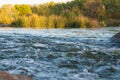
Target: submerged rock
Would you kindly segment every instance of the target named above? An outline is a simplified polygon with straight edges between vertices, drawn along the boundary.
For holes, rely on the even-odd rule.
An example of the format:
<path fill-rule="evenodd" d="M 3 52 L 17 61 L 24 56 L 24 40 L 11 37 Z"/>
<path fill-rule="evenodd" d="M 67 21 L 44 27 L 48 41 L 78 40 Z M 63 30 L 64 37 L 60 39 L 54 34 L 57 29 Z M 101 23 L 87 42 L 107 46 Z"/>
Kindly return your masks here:
<path fill-rule="evenodd" d="M 6 72 L 0 71 L 0 80 L 33 80 L 30 78 L 25 76 L 19 75 L 15 75 L 7 73 Z"/>
<path fill-rule="evenodd" d="M 120 43 L 120 32 L 116 34 L 111 37 L 111 41 L 114 42 Z"/>

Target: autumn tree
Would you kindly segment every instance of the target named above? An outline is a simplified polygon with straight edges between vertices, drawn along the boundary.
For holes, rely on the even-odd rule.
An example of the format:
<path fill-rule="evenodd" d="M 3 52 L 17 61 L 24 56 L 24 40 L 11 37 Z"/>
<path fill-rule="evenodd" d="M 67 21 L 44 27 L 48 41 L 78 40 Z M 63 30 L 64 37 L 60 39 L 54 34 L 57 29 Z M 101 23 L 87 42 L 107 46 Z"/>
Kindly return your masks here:
<path fill-rule="evenodd" d="M 31 7 L 32 6 L 23 4 L 21 5 L 17 5 L 16 3 L 15 7 L 18 12 L 19 15 L 25 15 L 33 13 L 32 12 Z"/>
<path fill-rule="evenodd" d="M 100 20 L 102 20 L 104 18 L 105 12 L 105 6 L 103 5 L 101 0 L 87 0 L 89 1 L 85 3 L 84 6 L 84 11 L 85 15 L 91 18 L 96 18 Z"/>
<path fill-rule="evenodd" d="M 16 20 L 17 15 L 17 11 L 14 7 L 13 5 L 7 4 L 8 5 L 3 5 L 0 10 L 0 24 L 10 24 L 15 20 Z"/>

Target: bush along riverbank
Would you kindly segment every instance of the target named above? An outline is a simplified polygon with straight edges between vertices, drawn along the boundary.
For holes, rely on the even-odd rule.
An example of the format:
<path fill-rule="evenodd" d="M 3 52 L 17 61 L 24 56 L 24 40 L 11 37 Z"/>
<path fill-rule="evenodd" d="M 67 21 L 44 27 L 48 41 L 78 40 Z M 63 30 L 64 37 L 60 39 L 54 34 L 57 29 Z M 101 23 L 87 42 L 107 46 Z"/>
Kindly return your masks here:
<path fill-rule="evenodd" d="M 10 26 L 17 27 L 34 28 L 46 28 L 44 29 L 53 28 L 93 28 L 109 26 L 119 26 L 120 24 L 120 1 L 118 0 L 81 0 L 75 0 L 65 3 L 56 3 L 52 2 L 36 5 L 28 5 L 24 4 L 18 5 L 19 4 L 13 5 L 7 4 L 2 6 L 0 9 L 0 26 L 4 25 L 8 27 L 8 25 Z"/>

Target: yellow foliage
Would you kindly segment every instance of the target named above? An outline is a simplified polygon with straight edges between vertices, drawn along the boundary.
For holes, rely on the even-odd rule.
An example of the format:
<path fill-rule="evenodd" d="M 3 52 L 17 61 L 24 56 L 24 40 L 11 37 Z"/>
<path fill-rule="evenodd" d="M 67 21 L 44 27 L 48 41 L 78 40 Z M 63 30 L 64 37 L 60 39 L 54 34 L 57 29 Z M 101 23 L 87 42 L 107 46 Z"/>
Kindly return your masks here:
<path fill-rule="evenodd" d="M 53 15 L 49 17 L 48 28 L 57 28 L 57 16 L 55 15 Z"/>
<path fill-rule="evenodd" d="M 21 24 L 21 26 L 26 28 L 30 28 L 30 21 L 29 17 L 23 16 L 20 18 Z"/>
<path fill-rule="evenodd" d="M 48 18 L 45 16 L 39 16 L 36 14 L 30 14 L 32 15 L 25 16 L 21 16 L 20 21 L 20 22 L 22 25 L 22 27 L 29 28 L 35 28 L 39 29 L 40 27 L 40 29 L 47 28 L 48 24 L 47 25 L 48 21 Z"/>
<path fill-rule="evenodd" d="M 44 16 L 39 16 L 39 28 L 48 28 L 48 17 Z"/>
<path fill-rule="evenodd" d="M 65 17 L 59 16 L 58 15 L 57 24 L 57 28 L 65 28 L 66 22 L 67 24 L 67 19 Z"/>
<path fill-rule="evenodd" d="M 80 25 L 80 28 L 94 28 L 99 27 L 99 23 L 98 22 L 96 19 L 91 19 L 84 16 L 80 16 L 76 18 L 76 19 Z"/>
<path fill-rule="evenodd" d="M 28 17 L 30 21 L 30 27 L 35 28 L 39 28 L 39 24 L 41 24 L 39 22 L 40 20 L 38 15 L 34 14 L 32 14 L 32 15 Z"/>
<path fill-rule="evenodd" d="M 6 5 L 2 6 L 2 7 L 0 11 L 0 24 L 10 24 L 15 20 L 17 15 L 17 11 L 15 10 L 14 6 L 7 4 L 9 5 Z"/>
<path fill-rule="evenodd" d="M 87 17 L 83 16 L 78 16 L 76 19 L 80 25 L 81 28 L 86 28 L 87 26 L 87 22 L 89 21 Z"/>
<path fill-rule="evenodd" d="M 48 7 L 50 7 L 55 5 L 54 1 L 49 2 L 48 5 L 47 3 Z"/>

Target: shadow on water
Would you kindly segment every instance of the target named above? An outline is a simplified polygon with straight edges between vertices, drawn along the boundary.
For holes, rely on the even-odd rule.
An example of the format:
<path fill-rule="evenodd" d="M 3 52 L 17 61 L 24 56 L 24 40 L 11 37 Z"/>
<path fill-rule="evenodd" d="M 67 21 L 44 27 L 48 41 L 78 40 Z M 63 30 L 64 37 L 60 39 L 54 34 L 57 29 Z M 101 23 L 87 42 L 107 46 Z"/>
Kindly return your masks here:
<path fill-rule="evenodd" d="M 6 30 L 1 28 L 0 31 L 0 70 L 6 71 L 10 73 L 19 74 L 23 74 L 31 77 L 35 80 L 119 80 L 120 76 L 120 46 L 118 43 L 114 43 L 110 41 L 111 36 L 118 32 L 118 28 L 107 28 L 91 30 L 79 29 L 67 29 L 61 30 L 63 29 L 42 30 L 38 30 L 28 29 L 30 30 L 22 29 L 10 29 Z"/>

